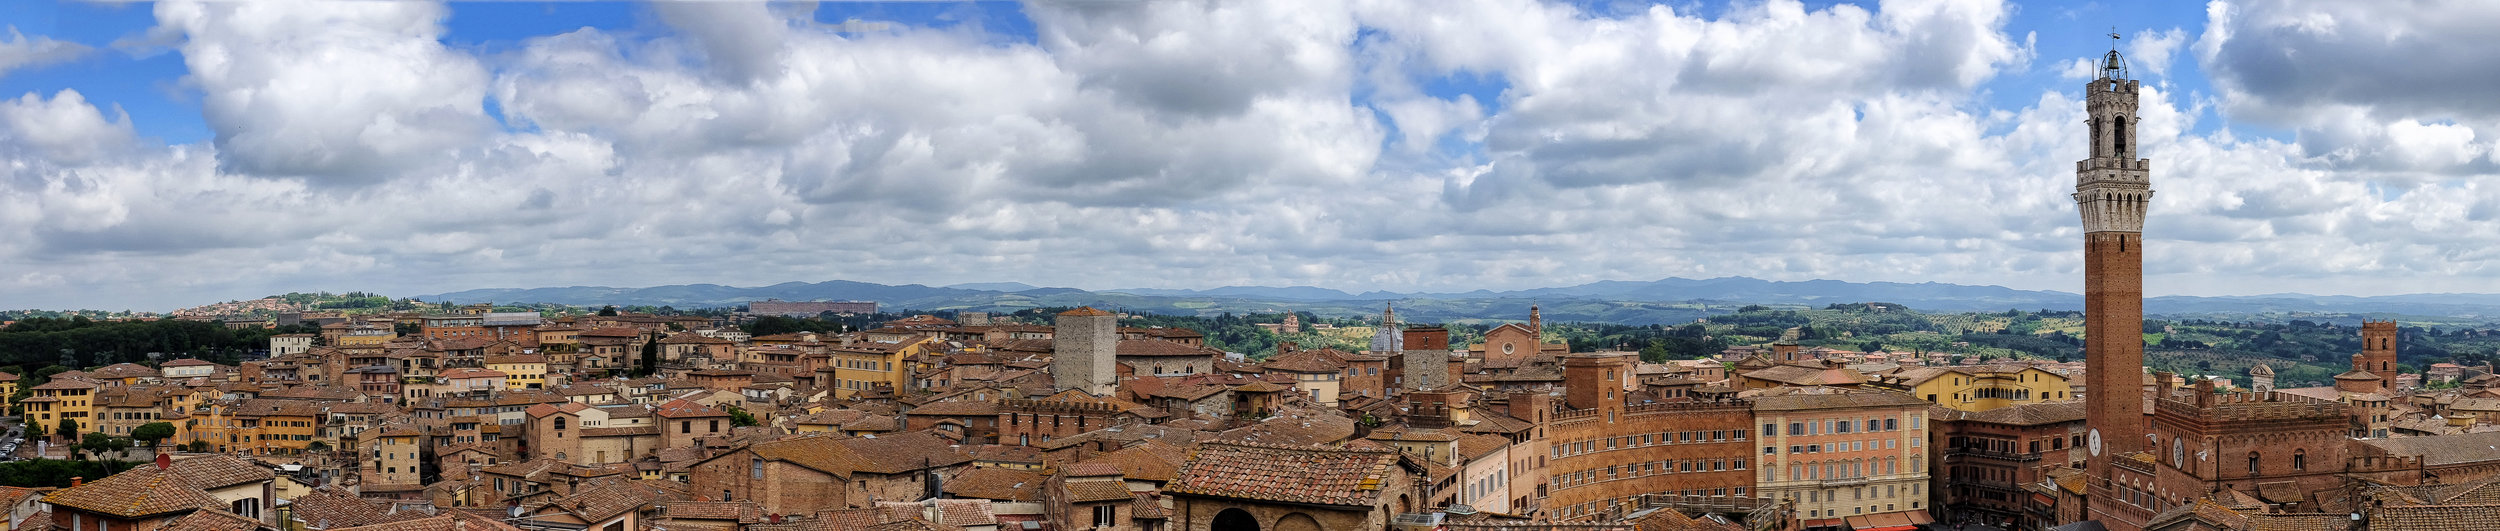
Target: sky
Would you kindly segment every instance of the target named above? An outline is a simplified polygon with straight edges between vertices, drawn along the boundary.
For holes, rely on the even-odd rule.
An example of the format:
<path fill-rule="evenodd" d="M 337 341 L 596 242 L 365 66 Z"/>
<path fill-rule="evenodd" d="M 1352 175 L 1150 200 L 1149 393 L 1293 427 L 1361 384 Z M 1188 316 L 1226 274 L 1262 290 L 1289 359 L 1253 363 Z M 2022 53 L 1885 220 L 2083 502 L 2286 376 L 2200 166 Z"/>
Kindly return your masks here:
<path fill-rule="evenodd" d="M 2143 85 L 2140 142 L 2157 190 L 2145 230 L 2147 295 L 2500 293 L 2500 56 L 2477 44 L 2500 31 L 2500 3 L 2477 1 L 2220 0 L 2063 3 L 1977 0 L 1625 2 L 1341 0 L 812 3 L 674 2 L 33 2 L 0 11 L 0 308 L 166 309 L 295 291 L 435 293 L 477 288 L 849 280 L 937 285 L 1009 281 L 1090 289 L 1310 285 L 1360 292 L 1501 290 L 1668 277 L 1933 282 L 2081 291 L 2081 232 L 2071 198 L 2074 161 L 2085 156 L 2081 89 L 2113 46 Z"/>

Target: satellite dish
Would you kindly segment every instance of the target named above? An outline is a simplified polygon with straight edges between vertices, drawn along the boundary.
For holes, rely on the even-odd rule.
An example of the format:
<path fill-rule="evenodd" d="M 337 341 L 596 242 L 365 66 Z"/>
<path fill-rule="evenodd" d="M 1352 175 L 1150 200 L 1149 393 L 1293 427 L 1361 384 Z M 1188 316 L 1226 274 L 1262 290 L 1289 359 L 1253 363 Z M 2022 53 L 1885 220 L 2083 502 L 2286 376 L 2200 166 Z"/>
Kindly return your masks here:
<path fill-rule="evenodd" d="M 508 508 L 508 515 L 513 518 L 518 518 L 522 516 L 523 510 L 521 506 L 515 505 Z"/>

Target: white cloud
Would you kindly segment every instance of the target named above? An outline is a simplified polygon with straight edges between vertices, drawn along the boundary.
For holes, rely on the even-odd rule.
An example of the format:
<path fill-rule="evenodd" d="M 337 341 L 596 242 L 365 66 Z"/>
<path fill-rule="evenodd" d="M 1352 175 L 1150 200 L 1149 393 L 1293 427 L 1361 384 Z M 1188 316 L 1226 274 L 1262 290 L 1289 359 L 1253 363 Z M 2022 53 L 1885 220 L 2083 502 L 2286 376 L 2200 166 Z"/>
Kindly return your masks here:
<path fill-rule="evenodd" d="M 202 103 L 225 169 L 240 173 L 277 177 L 298 177 L 324 185 L 361 186 L 428 168 L 481 138 L 492 125 L 483 112 L 486 73 L 474 57 L 447 48 L 438 41 L 447 8 L 432 2 L 205 2 L 169 1 L 154 6 L 162 32 L 178 32 L 186 38 L 180 48 L 190 72 L 188 81 L 203 91 Z"/>
<path fill-rule="evenodd" d="M 2017 108 L 1992 108 L 1999 72 L 2026 68 L 2033 47 L 2002 32 L 2012 7 L 1991 1 L 1902 1 L 1814 9 L 1776 0 L 1709 17 L 1662 7 L 1599 14 L 1542 2 L 1052 3 L 1028 7 L 1038 37 L 1028 45 L 959 28 L 838 33 L 782 6 L 666 4 L 655 8 L 658 34 L 586 28 L 497 46 L 445 46 L 437 3 L 160 3 L 158 34 L 174 35 L 217 140 L 203 145 L 155 146 L 134 138 L 132 119 L 67 92 L 0 100 L 0 271 L 14 271 L 8 298 L 62 307 L 97 298 L 165 307 L 295 288 L 416 293 L 482 287 L 710 282 L 748 285 L 835 278 L 921 283 L 1004 280 L 1098 288 L 1259 284 L 1402 290 L 1514 288 L 1675 275 L 1933 281 L 2076 289 L 2078 228 L 2067 195 L 2082 147 L 2081 104 L 2070 82 L 2039 88 Z M 2157 179 L 2150 283 L 2155 293 L 2279 291 L 2286 279 L 2334 279 L 2313 291 L 2418 290 L 2368 280 L 2489 282 L 2500 189 L 2457 174 L 2495 163 L 2487 113 L 2423 90 L 2384 103 L 2335 91 L 2286 91 L 2256 81 L 2282 75 L 2231 37 L 2279 27 L 2338 38 L 2387 34 L 2386 21 L 2330 9 L 2326 18 L 2214 4 L 2225 21 L 2191 47 L 2224 92 L 2216 104 L 2148 84 L 2140 134 Z M 2240 121 L 2292 116 L 2298 143 L 2195 132 L 2208 103 Z M 2187 29 L 2130 41 L 2139 69 L 2168 76 Z M 1450 94 L 1452 79 L 1488 80 L 1497 90 Z"/>
<path fill-rule="evenodd" d="M 4 76 L 11 70 L 68 61 L 77 58 L 93 49 L 81 43 L 55 40 L 45 36 L 25 36 L 14 25 L 6 26 L 8 38 L 0 41 L 0 76 Z"/>
<path fill-rule="evenodd" d="M 116 111 L 114 118 L 109 119 L 75 90 L 64 89 L 47 99 L 31 93 L 14 100 L 0 100 L 0 135 L 19 144 L 36 149 L 45 162 L 66 165 L 82 165 L 133 148 L 134 133 L 127 113 Z"/>

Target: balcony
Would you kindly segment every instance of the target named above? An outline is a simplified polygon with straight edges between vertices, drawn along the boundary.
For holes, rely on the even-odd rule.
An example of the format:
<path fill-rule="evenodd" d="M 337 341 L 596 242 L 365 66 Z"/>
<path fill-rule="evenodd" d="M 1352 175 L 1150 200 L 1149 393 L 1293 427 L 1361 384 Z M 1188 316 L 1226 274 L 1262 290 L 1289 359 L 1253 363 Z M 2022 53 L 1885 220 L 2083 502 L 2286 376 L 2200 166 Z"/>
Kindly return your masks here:
<path fill-rule="evenodd" d="M 1770 498 L 1762 498 L 1727 496 L 1689 496 L 1677 494 L 1650 494 L 1642 496 L 1641 504 L 1645 507 L 1670 507 L 1682 511 L 1724 513 L 1735 513 L 1751 511 L 1770 502 Z"/>
<path fill-rule="evenodd" d="M 1859 477 L 1824 479 L 1819 481 L 1819 486 L 1827 488 L 1836 487 L 1852 487 L 1868 485 L 1870 482 L 1870 478 L 1863 476 Z"/>
<path fill-rule="evenodd" d="M 1998 461 L 2019 463 L 2034 462 L 2041 459 L 2040 454 L 2021 454 L 1965 448 L 1961 449 L 1948 449 L 1943 455 L 1949 460 L 1957 457 L 1994 460 Z"/>

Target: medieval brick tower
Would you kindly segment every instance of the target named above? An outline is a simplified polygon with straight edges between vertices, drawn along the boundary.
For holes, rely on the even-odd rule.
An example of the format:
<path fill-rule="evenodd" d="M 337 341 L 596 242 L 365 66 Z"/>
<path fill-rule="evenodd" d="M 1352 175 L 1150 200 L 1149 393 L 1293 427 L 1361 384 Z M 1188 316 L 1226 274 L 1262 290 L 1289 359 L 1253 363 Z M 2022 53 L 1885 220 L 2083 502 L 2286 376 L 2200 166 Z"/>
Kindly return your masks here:
<path fill-rule="evenodd" d="M 1109 396 L 1115 393 L 1119 384 L 1115 367 L 1118 338 L 1116 314 L 1088 307 L 1064 311 L 1056 316 L 1050 372 L 1058 390 L 1074 389 L 1096 396 Z"/>
<path fill-rule="evenodd" d="M 2397 367 L 2397 355 L 2398 327 L 2396 321 L 2365 321 L 2361 331 L 2364 350 L 2353 358 L 2354 370 L 2367 372 L 2380 378 L 2380 389 L 2391 391 L 2397 389 L 2395 379 L 2399 374 Z"/>
<path fill-rule="evenodd" d="M 2138 82 L 2129 78 L 2122 56 L 2114 48 L 2104 57 L 2102 74 L 2090 82 L 2085 92 L 2090 136 L 2089 157 L 2077 163 L 2076 200 L 2085 232 L 2087 406 L 2086 410 L 2090 517 L 2106 521 L 2104 505 L 2121 503 L 2108 482 L 2112 461 L 2127 453 L 2146 450 L 2142 389 L 2143 356 L 2142 327 L 2142 228 L 2150 199 L 2149 160 L 2137 158 L 2135 129 L 2138 122 Z"/>

